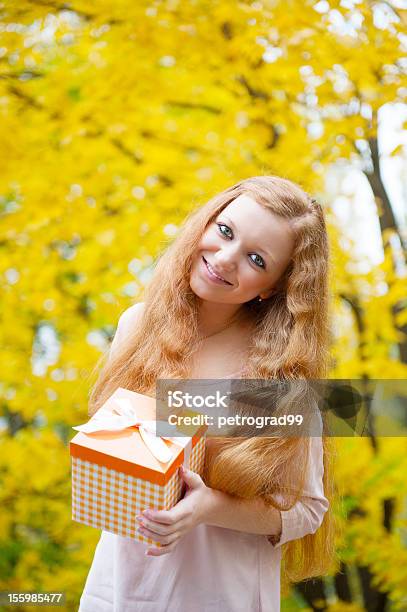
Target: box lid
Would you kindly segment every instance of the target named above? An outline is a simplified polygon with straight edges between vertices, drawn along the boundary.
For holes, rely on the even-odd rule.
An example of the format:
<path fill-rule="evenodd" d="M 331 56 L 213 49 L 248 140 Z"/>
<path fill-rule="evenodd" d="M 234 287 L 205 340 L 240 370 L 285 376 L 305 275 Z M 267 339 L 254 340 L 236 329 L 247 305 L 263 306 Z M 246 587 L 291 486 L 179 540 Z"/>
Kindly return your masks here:
<path fill-rule="evenodd" d="M 173 453 L 173 458 L 167 463 L 160 463 L 145 444 L 136 425 L 119 431 L 100 431 L 87 434 L 80 431 L 74 436 L 69 445 L 71 456 L 79 458 L 136 477 L 164 486 L 184 460 L 184 450 L 180 445 L 170 441 L 163 440 Z M 139 418 L 143 420 L 156 420 L 156 399 L 124 388 L 119 387 L 101 407 L 112 412 L 115 406 L 115 399 L 124 397 L 130 400 Z M 192 448 L 204 434 L 207 427 L 196 425 L 192 430 Z"/>

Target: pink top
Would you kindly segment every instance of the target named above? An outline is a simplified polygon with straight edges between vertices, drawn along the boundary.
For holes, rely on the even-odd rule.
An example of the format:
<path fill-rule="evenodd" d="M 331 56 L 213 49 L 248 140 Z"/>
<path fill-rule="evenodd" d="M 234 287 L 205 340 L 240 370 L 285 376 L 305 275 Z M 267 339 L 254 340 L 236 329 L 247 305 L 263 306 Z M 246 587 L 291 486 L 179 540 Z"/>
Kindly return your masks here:
<path fill-rule="evenodd" d="M 251 534 L 204 524 L 199 525 L 186 534 L 171 554 L 155 557 L 144 556 L 146 544 L 127 538 L 121 537 L 107 531 L 102 531 L 80 602 L 79 612 L 205 612 L 280 612 L 280 573 L 281 547 L 284 543 L 315 532 L 321 524 L 329 503 L 323 492 L 322 440 L 314 436 L 311 441 L 311 451 L 305 496 L 288 511 L 282 511 L 282 532 L 279 542 L 273 545 L 266 535 Z M 125 311 L 120 318 L 117 331 L 112 343 L 111 352 L 117 347 L 130 325 L 134 324 L 140 304 L 135 304 Z"/>

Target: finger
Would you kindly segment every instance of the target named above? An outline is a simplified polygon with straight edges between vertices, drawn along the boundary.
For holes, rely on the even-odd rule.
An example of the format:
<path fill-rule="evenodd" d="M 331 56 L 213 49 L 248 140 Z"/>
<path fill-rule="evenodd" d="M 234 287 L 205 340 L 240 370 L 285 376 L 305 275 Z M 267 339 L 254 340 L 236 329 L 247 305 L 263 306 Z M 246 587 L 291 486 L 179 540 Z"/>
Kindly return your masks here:
<path fill-rule="evenodd" d="M 137 530 L 137 532 L 146 537 L 158 542 L 163 545 L 168 545 L 179 540 L 180 534 L 178 533 L 173 534 L 169 535 L 159 535 L 145 528 L 139 527 Z"/>
<path fill-rule="evenodd" d="M 196 488 L 201 486 L 204 484 L 202 479 L 199 474 L 183 467 L 184 466 L 180 466 L 180 475 L 189 488 Z"/>
<path fill-rule="evenodd" d="M 173 524 L 185 518 L 190 512 L 190 505 L 185 498 L 179 501 L 174 507 L 169 510 L 154 510 L 150 509 L 144 510 L 141 514 L 142 517 L 148 519 L 161 523 L 169 525 Z"/>
<path fill-rule="evenodd" d="M 146 510 L 142 512 L 142 518 L 149 520 L 152 520 L 158 523 L 163 523 L 161 524 L 169 525 L 173 524 L 176 520 L 176 515 L 174 507 L 169 510 Z"/>
<path fill-rule="evenodd" d="M 178 531 L 182 526 L 183 522 L 179 521 L 173 524 L 168 524 L 168 525 L 154 521 L 148 520 L 144 518 L 142 519 L 138 519 L 139 523 L 139 526 L 146 528 L 157 534 L 164 535 L 169 535 L 174 533 Z"/>
<path fill-rule="evenodd" d="M 167 546 L 157 547 L 150 547 L 147 549 L 145 554 L 148 556 L 161 556 L 169 553 L 173 551 L 176 547 L 177 543 L 173 543 Z"/>

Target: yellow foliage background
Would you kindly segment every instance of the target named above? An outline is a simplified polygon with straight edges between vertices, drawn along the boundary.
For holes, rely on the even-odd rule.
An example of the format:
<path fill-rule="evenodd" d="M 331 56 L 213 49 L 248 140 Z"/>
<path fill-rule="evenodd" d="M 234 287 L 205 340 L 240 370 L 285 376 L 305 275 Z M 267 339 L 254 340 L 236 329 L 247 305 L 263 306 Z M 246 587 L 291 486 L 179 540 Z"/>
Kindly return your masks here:
<path fill-rule="evenodd" d="M 406 378 L 406 311 L 405 272 L 401 228 L 383 215 L 387 197 L 376 159 L 379 109 L 386 103 L 404 102 L 406 90 L 404 67 L 406 11 L 397 2 L 339 1 L 204 2 L 103 0 L 66 2 L 4 1 L 0 8 L 0 140 L 1 162 L 0 205 L 2 356 L 0 455 L 0 591 L 66 591 L 66 610 L 76 610 L 100 532 L 72 522 L 70 512 L 70 463 L 67 445 L 72 435 L 71 426 L 86 421 L 88 377 L 102 351 L 108 350 L 120 312 L 142 296 L 158 254 L 166 247 L 190 208 L 244 177 L 268 173 L 289 177 L 317 196 L 325 206 L 332 248 L 332 299 L 335 312 L 332 378 Z M 324 608 L 334 612 L 366 610 L 381 595 L 387 610 L 407 610 L 406 491 L 407 446 L 404 438 L 379 438 L 375 449 L 369 439 L 338 438 L 339 462 L 337 484 L 343 495 L 344 540 L 337 543 L 340 563 L 324 581 L 325 596 L 322 602 L 296 588 L 283 600 L 283 610 Z M 373 192 L 381 225 L 384 261 L 361 273 L 353 245 L 342 233 L 325 192 L 326 173 L 334 165 L 360 168 Z M 337 582 L 339 568 L 346 573 L 351 598 L 342 600 Z M 389 529 L 383 523 L 384 502 L 391 498 L 392 518 Z M 369 594 L 363 591 L 363 568 L 369 568 Z M 401 145 L 393 153 L 395 157 L 406 155 Z"/>

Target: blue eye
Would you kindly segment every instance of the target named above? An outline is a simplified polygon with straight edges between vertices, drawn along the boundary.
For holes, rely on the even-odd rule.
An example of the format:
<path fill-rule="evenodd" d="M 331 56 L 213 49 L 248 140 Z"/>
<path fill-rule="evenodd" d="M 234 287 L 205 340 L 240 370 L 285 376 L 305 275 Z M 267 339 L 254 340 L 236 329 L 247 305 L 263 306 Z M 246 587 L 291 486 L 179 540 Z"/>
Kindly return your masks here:
<path fill-rule="evenodd" d="M 258 257 L 260 261 L 260 264 L 258 264 L 255 262 L 253 262 L 257 264 L 255 265 L 261 265 L 259 266 L 265 268 L 264 261 L 261 257 L 262 256 L 260 256 L 255 253 L 252 254 L 256 256 L 254 257 Z M 252 261 L 254 261 L 253 259 Z"/>
<path fill-rule="evenodd" d="M 229 227 L 226 225 L 221 223 L 217 223 L 217 224 L 219 228 L 221 233 L 224 235 L 229 237 L 228 235 L 224 233 L 221 229 L 221 227 L 225 227 L 226 228 L 230 231 L 231 231 Z"/>
<path fill-rule="evenodd" d="M 225 233 L 221 228 L 225 228 L 231 232 L 232 231 L 226 224 L 222 223 L 216 223 L 222 235 L 226 237 L 231 238 L 233 237 L 233 232 L 232 235 Z M 265 269 L 265 263 L 262 257 L 255 253 L 249 254 L 254 256 L 257 257 L 260 262 L 257 262 L 252 259 L 251 260 L 255 265 L 264 269 Z"/>

